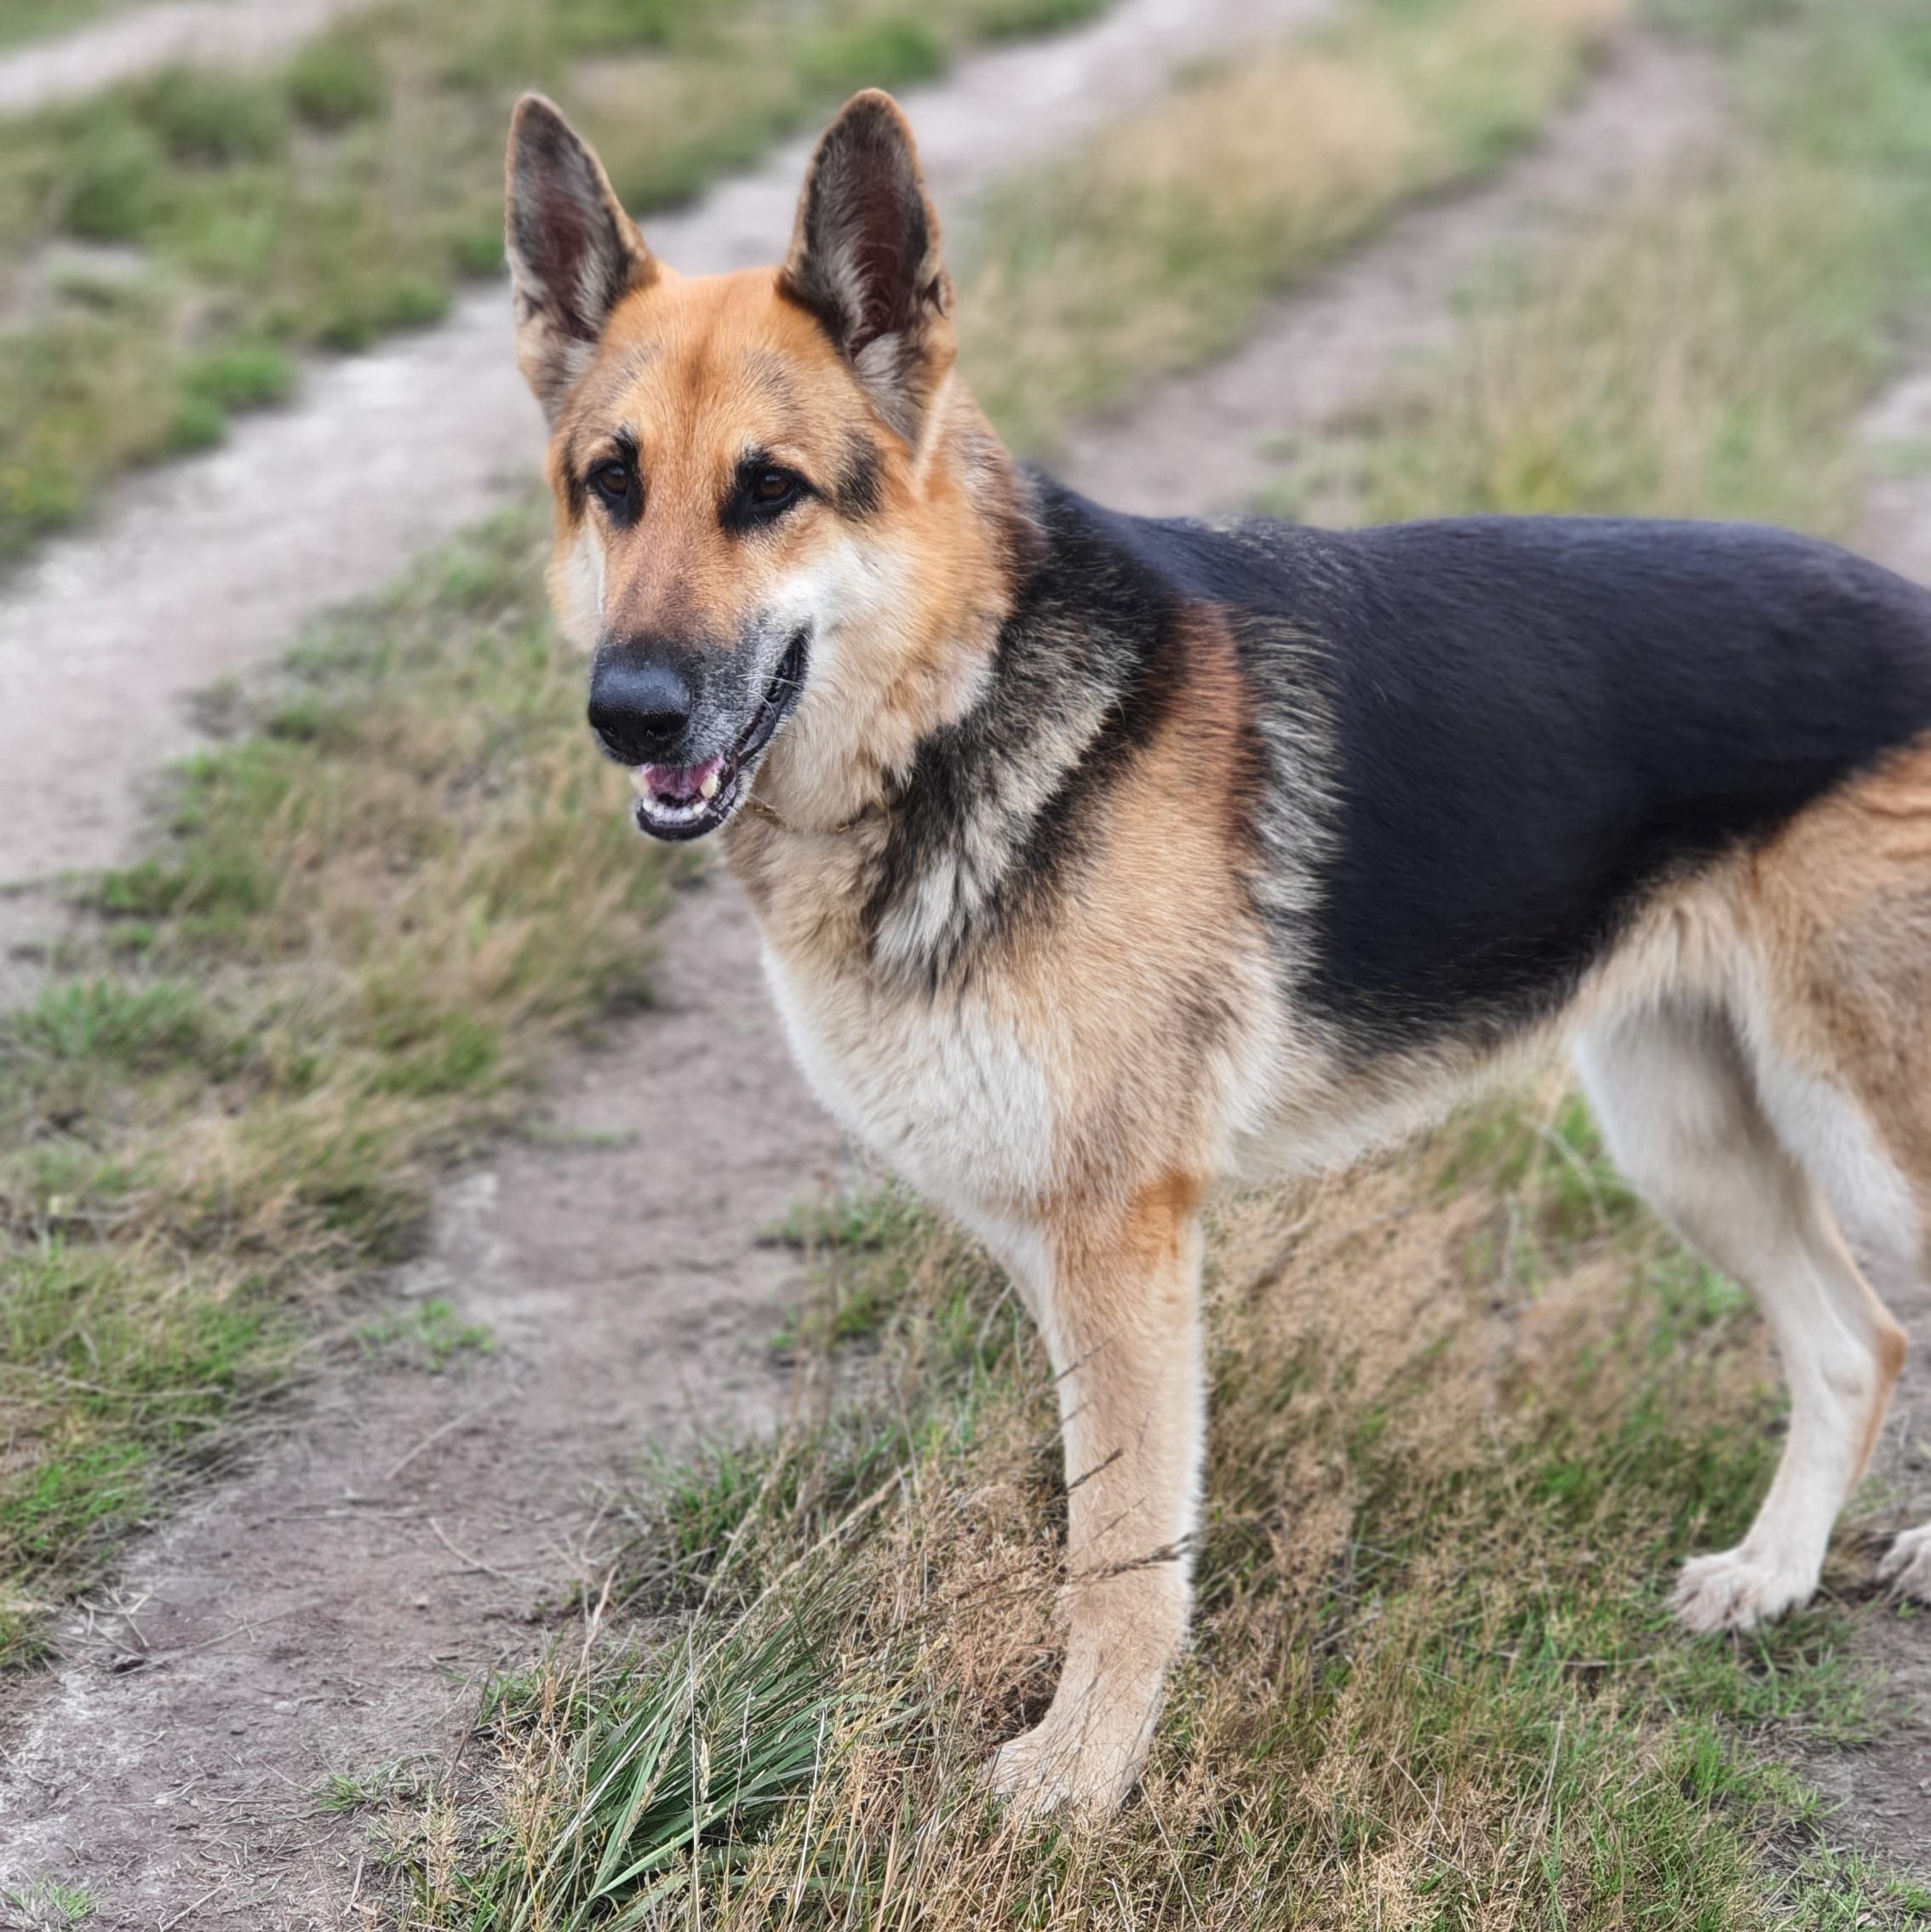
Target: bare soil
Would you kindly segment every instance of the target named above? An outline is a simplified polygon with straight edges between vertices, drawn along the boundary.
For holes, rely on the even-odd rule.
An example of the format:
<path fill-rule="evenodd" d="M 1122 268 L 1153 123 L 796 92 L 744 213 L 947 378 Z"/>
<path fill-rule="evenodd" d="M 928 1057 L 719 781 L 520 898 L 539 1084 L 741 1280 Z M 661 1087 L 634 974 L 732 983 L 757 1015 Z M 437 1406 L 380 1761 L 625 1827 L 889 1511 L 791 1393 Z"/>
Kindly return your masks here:
<path fill-rule="evenodd" d="M 174 63 L 264 66 L 334 20 L 373 0 L 160 0 L 0 56 L 0 113 L 16 113 L 83 97 L 115 83 Z"/>

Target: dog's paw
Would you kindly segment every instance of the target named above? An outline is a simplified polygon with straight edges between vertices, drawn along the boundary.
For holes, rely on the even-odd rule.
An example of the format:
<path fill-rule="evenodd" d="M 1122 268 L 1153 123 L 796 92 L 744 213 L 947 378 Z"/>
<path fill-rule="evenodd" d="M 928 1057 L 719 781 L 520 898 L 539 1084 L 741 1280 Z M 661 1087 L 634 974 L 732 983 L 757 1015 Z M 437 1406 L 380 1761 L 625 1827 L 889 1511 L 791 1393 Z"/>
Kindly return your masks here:
<path fill-rule="evenodd" d="M 993 1790 L 1016 1814 L 1039 1818 L 1060 1813 L 1088 1821 L 1103 1820 L 1117 1810 L 1136 1784 L 1146 1754 L 1143 1732 L 1109 1735 L 1108 1728 L 1057 1721 L 1051 1711 L 1039 1726 L 1011 1740 L 996 1753 L 992 1768 Z"/>
<path fill-rule="evenodd" d="M 1878 1576 L 1898 1595 L 1907 1596 L 1921 1602 L 1931 1602 L 1931 1522 L 1901 1533 L 1894 1541 L 1879 1564 Z"/>
<path fill-rule="evenodd" d="M 1693 1559 L 1682 1568 L 1670 1604 L 1682 1626 L 1696 1634 L 1751 1631 L 1808 1601 L 1815 1589 L 1815 1574 L 1802 1574 L 1739 1549 Z"/>

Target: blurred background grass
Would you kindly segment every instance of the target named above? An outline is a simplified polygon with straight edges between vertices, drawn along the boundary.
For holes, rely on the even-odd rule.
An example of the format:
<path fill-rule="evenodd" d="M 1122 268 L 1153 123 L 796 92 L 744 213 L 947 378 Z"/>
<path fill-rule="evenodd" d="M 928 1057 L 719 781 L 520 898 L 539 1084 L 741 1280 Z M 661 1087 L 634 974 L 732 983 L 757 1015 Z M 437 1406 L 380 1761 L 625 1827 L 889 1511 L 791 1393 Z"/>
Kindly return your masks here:
<path fill-rule="evenodd" d="M 965 46 L 1076 21 L 1100 0 L 829 0 L 808 7 L 765 0 L 394 0 L 357 13 L 265 73 L 175 67 L 111 88 L 85 100 L 0 123 L 0 559 L 82 512 L 106 482 L 131 466 L 216 442 L 229 413 L 282 398 L 304 351 L 363 348 L 386 331 L 434 321 L 463 278 L 495 274 L 501 265 L 501 154 L 507 104 L 526 86 L 551 91 L 597 144 L 622 194 L 640 212 L 683 201 L 863 84 L 899 85 L 934 77 Z"/>
<path fill-rule="evenodd" d="M 31 42 L 94 21 L 127 5 L 129 0 L 0 0 L 0 48 Z"/>

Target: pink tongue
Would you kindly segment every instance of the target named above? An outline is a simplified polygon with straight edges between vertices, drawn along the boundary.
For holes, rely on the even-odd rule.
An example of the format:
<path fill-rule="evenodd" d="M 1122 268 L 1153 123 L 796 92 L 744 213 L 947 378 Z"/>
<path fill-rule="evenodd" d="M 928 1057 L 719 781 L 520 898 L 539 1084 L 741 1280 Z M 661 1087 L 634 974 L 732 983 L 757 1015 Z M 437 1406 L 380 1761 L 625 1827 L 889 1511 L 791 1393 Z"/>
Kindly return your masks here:
<path fill-rule="evenodd" d="M 685 804 L 701 797 L 705 779 L 720 773 L 724 761 L 719 756 L 696 765 L 684 767 L 645 765 L 639 772 L 650 792 L 661 799 Z"/>

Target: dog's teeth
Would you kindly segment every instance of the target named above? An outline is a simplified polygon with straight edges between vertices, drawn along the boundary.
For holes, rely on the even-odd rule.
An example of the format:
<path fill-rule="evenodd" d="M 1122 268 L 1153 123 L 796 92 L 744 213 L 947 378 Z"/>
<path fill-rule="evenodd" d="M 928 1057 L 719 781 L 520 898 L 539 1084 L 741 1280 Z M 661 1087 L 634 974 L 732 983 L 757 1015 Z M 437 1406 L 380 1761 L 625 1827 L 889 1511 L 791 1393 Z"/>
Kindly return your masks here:
<path fill-rule="evenodd" d="M 708 801 L 715 796 L 719 788 L 719 776 L 714 772 L 707 774 L 701 783 L 700 792 L 702 798 Z"/>

